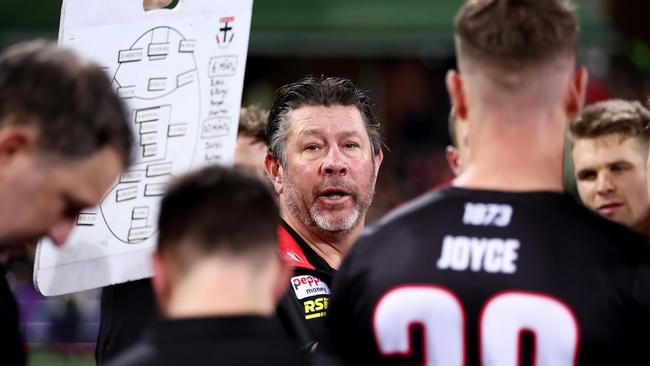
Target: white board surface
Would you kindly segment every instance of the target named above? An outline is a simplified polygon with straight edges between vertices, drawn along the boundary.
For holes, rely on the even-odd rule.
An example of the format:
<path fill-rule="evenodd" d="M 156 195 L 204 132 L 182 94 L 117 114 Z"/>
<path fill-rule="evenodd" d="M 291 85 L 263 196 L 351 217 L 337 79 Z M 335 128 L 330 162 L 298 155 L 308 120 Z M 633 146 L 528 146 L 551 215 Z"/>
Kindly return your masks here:
<path fill-rule="evenodd" d="M 159 204 L 166 185 L 171 179 L 185 172 L 210 164 L 232 164 L 233 160 L 252 12 L 252 0 L 181 0 L 175 10 L 164 9 L 144 12 L 141 0 L 63 0 L 59 43 L 98 63 L 108 73 L 118 94 L 128 104 L 135 141 L 135 163 L 118 178 L 97 207 L 85 210 L 78 216 L 76 226 L 63 248 L 57 248 L 46 238 L 38 244 L 34 275 L 35 288 L 47 297 L 145 278 L 151 276 L 150 256 L 156 241 Z"/>

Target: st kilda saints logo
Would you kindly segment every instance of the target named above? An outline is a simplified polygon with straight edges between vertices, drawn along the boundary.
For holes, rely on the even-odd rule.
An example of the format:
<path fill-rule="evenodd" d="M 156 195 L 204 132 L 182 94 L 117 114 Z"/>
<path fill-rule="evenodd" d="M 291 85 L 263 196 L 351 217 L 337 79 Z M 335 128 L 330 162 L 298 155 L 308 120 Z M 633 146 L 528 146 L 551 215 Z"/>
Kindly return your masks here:
<path fill-rule="evenodd" d="M 227 48 L 233 41 L 235 37 L 234 27 L 235 17 L 233 16 L 229 16 L 220 18 L 219 23 L 219 27 L 218 32 L 216 36 L 216 42 L 219 47 L 223 48 Z"/>

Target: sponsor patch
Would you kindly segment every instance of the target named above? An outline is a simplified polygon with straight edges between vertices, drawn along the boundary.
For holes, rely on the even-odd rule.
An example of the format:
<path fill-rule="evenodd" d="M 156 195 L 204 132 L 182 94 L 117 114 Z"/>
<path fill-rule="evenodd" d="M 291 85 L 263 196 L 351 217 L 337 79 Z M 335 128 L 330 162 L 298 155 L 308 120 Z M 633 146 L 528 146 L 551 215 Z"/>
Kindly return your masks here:
<path fill-rule="evenodd" d="M 310 319 L 318 318 L 323 317 L 327 314 L 328 305 L 329 301 L 328 297 L 322 297 L 311 300 L 307 300 L 303 302 L 304 309 L 305 313 L 305 319 L 309 320 Z"/>
<path fill-rule="evenodd" d="M 330 294 L 330 290 L 327 284 L 318 278 L 314 276 L 308 275 L 303 275 L 301 276 L 296 276 L 291 278 L 291 285 L 298 299 L 301 300 L 308 297 L 315 296 L 321 296 Z"/>

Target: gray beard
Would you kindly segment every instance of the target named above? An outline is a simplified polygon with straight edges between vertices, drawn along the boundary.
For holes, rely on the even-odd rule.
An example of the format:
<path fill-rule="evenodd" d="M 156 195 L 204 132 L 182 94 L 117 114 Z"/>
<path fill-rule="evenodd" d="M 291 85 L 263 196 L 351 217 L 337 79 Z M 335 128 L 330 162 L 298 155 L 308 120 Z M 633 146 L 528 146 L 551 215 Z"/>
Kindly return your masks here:
<path fill-rule="evenodd" d="M 306 226 L 314 228 L 322 232 L 333 233 L 345 233 L 350 231 L 356 227 L 364 216 L 372 202 L 375 191 L 374 184 L 369 187 L 366 193 L 367 201 L 359 203 L 358 200 L 359 195 L 358 192 L 351 192 L 355 202 L 355 206 L 351 213 L 342 219 L 326 219 L 313 204 L 306 208 L 309 215 L 304 215 L 304 210 L 300 210 L 299 201 L 294 193 L 293 185 L 291 182 L 286 190 L 287 195 L 284 201 L 288 209 L 292 215 L 300 219 Z M 290 182 L 285 175 L 284 182 Z"/>
<path fill-rule="evenodd" d="M 323 217 L 315 206 L 310 206 L 309 211 L 311 221 L 319 228 L 324 231 L 331 232 L 348 232 L 358 224 L 360 220 L 361 214 L 359 207 L 356 205 L 351 213 L 342 219 L 328 221 L 325 217 Z"/>

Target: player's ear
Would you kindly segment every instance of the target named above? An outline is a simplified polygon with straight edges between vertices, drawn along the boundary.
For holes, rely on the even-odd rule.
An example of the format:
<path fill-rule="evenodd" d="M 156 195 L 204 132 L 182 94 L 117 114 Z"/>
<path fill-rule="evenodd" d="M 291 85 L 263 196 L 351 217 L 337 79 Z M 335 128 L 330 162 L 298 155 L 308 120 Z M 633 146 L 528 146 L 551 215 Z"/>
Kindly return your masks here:
<path fill-rule="evenodd" d="M 464 95 L 463 84 L 461 77 L 459 72 L 455 70 L 449 70 L 446 75 L 445 81 L 447 89 L 450 99 L 452 105 L 457 115 L 461 119 L 467 119 L 467 111 L 466 96 Z"/>
<path fill-rule="evenodd" d="M 165 262 L 167 260 L 163 254 L 156 250 L 152 256 L 153 271 L 152 284 L 157 300 L 159 308 L 162 314 L 166 314 L 167 305 L 171 296 L 170 275 L 168 272 L 168 267 Z"/>
<path fill-rule="evenodd" d="M 567 116 L 570 118 L 576 117 L 580 112 L 585 101 L 588 78 L 588 70 L 584 67 L 580 67 L 574 71 L 571 78 L 565 103 Z"/>
<path fill-rule="evenodd" d="M 15 157 L 22 153 L 30 153 L 35 151 L 37 143 L 37 134 L 35 128 L 20 126 L 7 126 L 0 129 L 0 166 L 11 163 Z"/>
<path fill-rule="evenodd" d="M 446 151 L 445 151 L 448 164 L 450 168 L 455 176 L 458 176 L 460 172 L 459 167 L 460 163 L 459 159 L 460 159 L 458 152 L 456 148 L 450 145 L 446 147 Z"/>
<path fill-rule="evenodd" d="M 278 159 L 272 156 L 267 153 L 265 157 L 264 163 L 265 171 L 268 177 L 271 181 L 277 194 L 281 194 L 283 191 L 283 169 Z"/>

